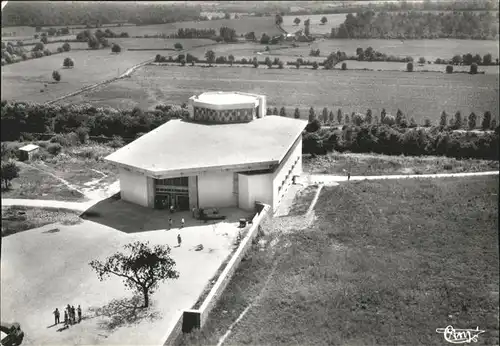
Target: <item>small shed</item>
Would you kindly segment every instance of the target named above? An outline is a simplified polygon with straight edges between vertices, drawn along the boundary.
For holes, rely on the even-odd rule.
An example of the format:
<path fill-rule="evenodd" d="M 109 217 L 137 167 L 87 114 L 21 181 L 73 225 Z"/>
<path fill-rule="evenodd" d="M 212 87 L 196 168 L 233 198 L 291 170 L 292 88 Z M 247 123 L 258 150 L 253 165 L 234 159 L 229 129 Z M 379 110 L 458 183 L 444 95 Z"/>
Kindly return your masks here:
<path fill-rule="evenodd" d="M 32 159 L 33 154 L 37 153 L 39 150 L 39 145 L 29 144 L 25 146 L 24 146 L 19 149 L 19 157 L 21 161 L 28 161 Z"/>

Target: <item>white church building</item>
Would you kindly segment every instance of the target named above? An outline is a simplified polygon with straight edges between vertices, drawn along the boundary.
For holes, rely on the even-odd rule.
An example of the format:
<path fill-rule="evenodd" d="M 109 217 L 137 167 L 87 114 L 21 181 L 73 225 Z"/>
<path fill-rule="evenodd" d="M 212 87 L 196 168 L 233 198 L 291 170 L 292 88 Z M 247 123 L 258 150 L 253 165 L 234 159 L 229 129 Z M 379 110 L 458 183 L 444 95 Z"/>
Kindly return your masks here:
<path fill-rule="evenodd" d="M 302 133 L 307 121 L 266 114 L 266 96 L 236 92 L 207 92 L 200 95 L 191 97 L 189 101 L 189 118 L 171 120 L 109 155 L 106 160 L 115 164 L 119 169 L 121 198 L 126 201 L 153 208 L 168 208 L 172 205 L 178 210 L 189 210 L 193 208 L 236 207 L 246 210 L 253 210 L 256 202 L 262 202 L 271 205 L 275 211 L 292 181 L 293 177 L 302 173 Z"/>

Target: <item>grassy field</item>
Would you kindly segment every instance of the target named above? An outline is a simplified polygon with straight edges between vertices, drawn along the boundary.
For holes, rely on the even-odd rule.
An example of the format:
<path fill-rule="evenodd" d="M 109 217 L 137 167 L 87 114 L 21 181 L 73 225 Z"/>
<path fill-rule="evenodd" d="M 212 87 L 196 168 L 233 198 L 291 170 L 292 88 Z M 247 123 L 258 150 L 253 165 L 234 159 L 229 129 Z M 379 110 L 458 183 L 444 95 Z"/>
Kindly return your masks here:
<path fill-rule="evenodd" d="M 1 233 L 2 237 L 6 236 L 27 230 L 58 222 L 65 224 L 75 224 L 81 222 L 79 216 L 75 213 L 66 211 L 46 210 L 39 208 L 13 207 L 2 208 L 2 222 Z M 53 232 L 57 232 L 56 228 Z"/>
<path fill-rule="evenodd" d="M 301 55 L 308 56 L 311 49 L 320 49 L 320 56 L 325 57 L 331 53 L 339 50 L 344 52 L 348 55 L 355 55 L 356 49 L 360 47 L 364 49 L 371 47 L 375 50 L 385 54 L 404 57 L 411 56 L 417 61 L 419 57 L 424 57 L 428 60 L 434 61 L 437 58 L 450 59 L 456 54 L 462 55 L 468 53 L 484 55 L 488 53 L 492 54 L 493 59 L 498 58 L 499 45 L 498 41 L 488 40 L 470 40 L 448 39 L 424 40 L 406 40 L 360 39 L 321 39 L 314 42 L 309 46 L 303 46 L 287 50 L 282 52 L 284 55 L 297 56 Z"/>
<path fill-rule="evenodd" d="M 304 155 L 303 159 L 304 171 L 309 173 L 318 174 L 331 174 L 346 175 L 345 171 L 350 171 L 352 176 L 356 175 L 421 174 L 450 173 L 492 171 L 499 170 L 499 161 L 477 160 L 458 160 L 454 158 L 442 157 L 417 157 L 393 156 L 377 154 L 330 153 L 326 155 L 318 156 L 313 158 L 309 155 Z"/>
<path fill-rule="evenodd" d="M 89 92 L 64 100 L 64 102 L 78 103 L 91 102 L 97 105 L 108 105 L 116 107 L 134 107 L 151 108 L 160 103 L 169 103 L 180 104 L 187 101 L 192 95 L 211 90 L 256 92 L 266 95 L 270 106 L 285 107 L 290 117 L 295 107 L 299 108 L 303 117 L 307 116 L 309 107 L 313 105 L 318 113 L 325 106 L 336 113 L 339 107 L 344 113 L 359 112 L 365 113 L 368 108 L 372 109 L 373 114 L 379 115 L 383 107 L 389 113 L 396 114 L 398 107 L 409 117 L 414 117 L 418 123 L 423 123 L 425 117 L 429 117 L 436 123 L 442 111 L 453 114 L 458 110 L 467 115 L 472 111 L 481 114 L 488 109 L 493 114 L 498 114 L 498 75 L 482 75 L 391 72 L 361 71 L 333 71 L 296 69 L 284 70 L 260 68 L 215 67 L 211 68 L 193 67 L 169 67 L 146 66 L 128 78 Z"/>
<path fill-rule="evenodd" d="M 340 26 L 340 24 L 344 23 L 347 14 L 326 14 L 324 15 L 297 15 L 284 16 L 283 19 L 282 28 L 289 33 L 293 33 L 301 29 L 304 30 L 304 21 L 310 18 L 310 34 L 330 34 L 332 28 Z M 322 25 L 320 21 L 323 16 L 328 20 L 325 25 Z M 294 22 L 295 18 L 301 19 L 301 22 L 296 26 Z"/>
<path fill-rule="evenodd" d="M 315 208 L 316 220 L 311 228 L 282 234 L 275 246 L 264 252 L 253 252 L 238 270 L 220 300 L 203 332 L 185 340 L 184 345 L 214 345 L 249 303 L 255 303 L 225 341 L 227 345 L 257 344 L 360 345 L 444 345 L 443 335 L 436 333 L 436 329 L 452 325 L 456 328 L 478 328 L 487 332 L 477 338 L 480 344 L 498 345 L 498 287 L 499 283 L 498 228 L 498 177 L 476 177 L 463 179 L 415 180 L 357 182 L 324 189 Z M 276 271 L 271 270 L 276 262 Z"/>
<path fill-rule="evenodd" d="M 124 44 L 122 52 L 118 54 L 111 53 L 110 49 L 90 50 L 77 50 L 36 59 L 29 60 L 2 67 L 2 82 L 1 99 L 25 100 L 37 102 L 45 102 L 75 91 L 87 86 L 118 76 L 136 64 L 152 59 L 158 53 L 165 55 L 178 54 L 170 51 L 126 51 L 132 45 Z M 212 44 L 212 40 L 163 40 L 163 46 L 172 47 L 175 42 L 181 42 L 185 49 L 202 44 Z M 75 63 L 74 69 L 64 69 L 62 65 L 64 57 L 71 57 Z M 55 69 L 61 72 L 62 78 L 58 84 L 52 80 L 52 73 Z M 149 44 L 136 39 L 139 45 Z"/>
<path fill-rule="evenodd" d="M 347 68 L 360 70 L 367 69 L 377 71 L 406 71 L 407 67 L 407 63 L 393 62 L 374 62 L 366 61 L 346 60 Z M 432 71 L 445 73 L 446 67 L 448 65 L 440 64 L 426 64 L 421 65 L 414 61 L 414 72 L 425 71 Z M 499 66 L 478 66 L 478 71 L 488 74 L 499 74 Z M 471 66 L 467 66 L 453 66 L 454 72 L 469 72 Z M 343 62 L 342 61 L 334 67 L 340 70 Z"/>

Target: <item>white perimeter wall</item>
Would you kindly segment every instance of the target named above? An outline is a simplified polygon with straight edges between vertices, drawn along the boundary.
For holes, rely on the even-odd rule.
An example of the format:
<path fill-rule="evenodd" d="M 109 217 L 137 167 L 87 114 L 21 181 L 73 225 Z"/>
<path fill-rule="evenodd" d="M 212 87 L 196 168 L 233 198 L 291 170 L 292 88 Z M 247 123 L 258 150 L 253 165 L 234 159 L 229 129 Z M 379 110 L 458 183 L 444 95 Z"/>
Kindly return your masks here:
<path fill-rule="evenodd" d="M 237 205 L 236 197 L 233 193 L 233 172 L 222 172 L 218 173 L 209 173 L 198 175 L 198 190 L 199 206 L 200 208 L 209 207 L 229 207 Z"/>
<path fill-rule="evenodd" d="M 272 205 L 273 195 L 273 173 L 261 174 L 251 175 L 239 174 L 238 182 L 239 186 L 238 203 L 239 208 L 247 210 L 254 210 L 255 204 L 256 201 L 271 205 Z"/>
<path fill-rule="evenodd" d="M 274 173 L 273 181 L 272 185 L 273 197 L 273 202 L 271 205 L 274 212 L 278 206 L 281 199 L 288 189 L 292 182 L 293 176 L 302 174 L 302 135 L 299 135 L 299 137 L 294 144 L 294 146 L 288 157 L 285 157 L 285 159 Z M 284 179 L 285 181 L 283 185 Z"/>
<path fill-rule="evenodd" d="M 121 198 L 126 201 L 148 207 L 148 198 L 147 177 L 138 173 L 127 170 L 123 168 L 119 168 L 120 186 L 120 190 Z"/>

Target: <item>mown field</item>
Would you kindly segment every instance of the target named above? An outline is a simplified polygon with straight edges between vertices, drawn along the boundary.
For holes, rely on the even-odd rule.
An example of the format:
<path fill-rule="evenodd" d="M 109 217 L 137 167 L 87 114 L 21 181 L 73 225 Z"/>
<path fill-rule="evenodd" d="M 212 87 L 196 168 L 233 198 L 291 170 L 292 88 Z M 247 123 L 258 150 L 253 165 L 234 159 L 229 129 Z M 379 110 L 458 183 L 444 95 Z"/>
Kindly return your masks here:
<path fill-rule="evenodd" d="M 487 331 L 478 337 L 478 345 L 499 345 L 498 307 L 499 263 L 498 244 L 498 177 L 473 177 L 465 178 L 353 182 L 330 188 L 324 188 L 315 207 L 316 221 L 309 228 L 298 230 L 291 227 L 279 236 L 277 244 L 265 251 L 254 250 L 236 272 L 202 332 L 185 338 L 182 345 L 200 345 L 215 344 L 248 305 L 253 304 L 225 341 L 225 345 L 306 345 L 444 345 L 447 341 L 435 330 L 450 325 L 456 328 L 477 328 Z"/>
<path fill-rule="evenodd" d="M 87 86 L 118 76 L 133 66 L 147 60 L 153 59 L 156 54 L 168 55 L 176 53 L 172 51 L 126 51 L 127 47 L 132 47 L 132 44 L 123 44 L 123 51 L 119 54 L 112 54 L 110 49 L 90 50 L 77 50 L 45 57 L 20 62 L 2 67 L 2 85 L 1 96 L 2 100 L 6 99 L 23 100 L 38 102 L 45 102 L 75 91 Z M 162 40 L 162 44 L 171 48 L 175 42 L 181 42 L 186 50 L 194 46 L 213 43 L 213 41 L 197 39 L 191 40 Z M 61 66 L 65 57 L 71 57 L 76 65 L 71 69 L 65 69 Z M 52 73 L 55 69 L 61 72 L 62 78 L 57 84 L 52 78 Z M 140 46 L 148 43 L 141 40 L 133 40 L 132 42 L 139 42 Z"/>
<path fill-rule="evenodd" d="M 499 107 L 498 94 L 498 75 L 483 75 L 392 72 L 362 71 L 349 70 L 345 71 L 333 70 L 289 69 L 285 70 L 261 68 L 215 67 L 146 66 L 128 78 L 65 100 L 65 103 L 82 103 L 89 102 L 99 105 L 108 105 L 121 108 L 128 108 L 136 106 L 146 109 L 161 103 L 180 104 L 187 101 L 192 95 L 211 90 L 232 91 L 236 90 L 266 94 L 269 106 L 285 107 L 290 117 L 297 106 L 301 110 L 302 117 L 307 117 L 309 107 L 314 106 L 318 114 L 324 106 L 335 112 L 341 107 L 344 113 L 359 112 L 365 113 L 368 108 L 372 109 L 373 114 L 379 115 L 383 107 L 389 113 L 395 114 L 399 107 L 409 118 L 413 116 L 418 123 L 422 123 L 427 116 L 436 123 L 442 111 L 453 114 L 459 109 L 466 116 L 472 111 L 481 114 L 488 109 L 493 115 L 498 114 Z"/>
<path fill-rule="evenodd" d="M 334 39 L 320 39 L 308 45 L 303 45 L 299 47 L 280 51 L 273 52 L 273 54 L 296 56 L 308 56 L 311 49 L 320 49 L 320 56 L 326 57 L 331 53 L 339 50 L 344 52 L 348 55 L 355 55 L 357 47 L 365 49 L 371 47 L 375 50 L 385 54 L 404 57 L 411 56 L 417 61 L 419 57 L 424 57 L 428 60 L 434 61 L 436 58 L 451 59 L 454 55 L 458 54 L 462 55 L 467 53 L 484 55 L 490 53 L 494 59 L 499 57 L 499 45 L 498 41 L 488 40 L 470 40 L 448 39 L 424 40 L 407 40 L 403 41 L 399 40 L 365 39 L 348 40 Z"/>
<path fill-rule="evenodd" d="M 332 28 L 336 28 L 345 21 L 346 14 L 326 14 L 324 15 L 297 15 L 283 16 L 283 22 L 281 26 L 285 30 L 289 33 L 293 33 L 301 29 L 304 30 L 304 21 L 310 18 L 310 30 L 311 34 L 330 34 Z M 327 17 L 327 22 L 323 26 L 320 21 L 322 17 Z M 295 18 L 301 19 L 301 22 L 296 26 L 294 22 Z"/>

